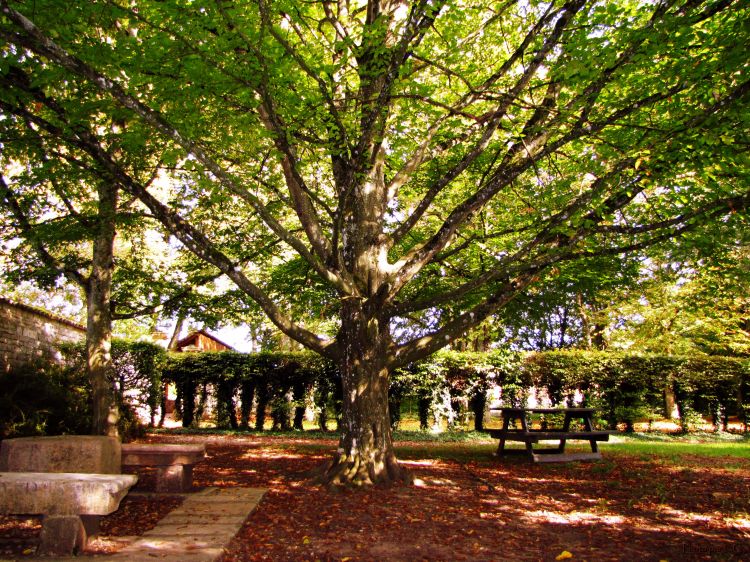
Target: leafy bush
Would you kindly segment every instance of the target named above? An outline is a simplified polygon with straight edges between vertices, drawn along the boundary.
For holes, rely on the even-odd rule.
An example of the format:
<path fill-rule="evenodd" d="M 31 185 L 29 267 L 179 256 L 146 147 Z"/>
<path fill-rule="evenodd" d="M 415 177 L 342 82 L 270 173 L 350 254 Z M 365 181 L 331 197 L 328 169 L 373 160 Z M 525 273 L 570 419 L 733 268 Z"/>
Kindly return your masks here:
<path fill-rule="evenodd" d="M 665 392 L 671 392 L 675 398 L 683 430 L 688 431 L 703 416 L 712 418 L 716 429 L 726 429 L 729 416 L 736 416 L 747 421 L 747 395 L 742 392 L 750 379 L 750 364 L 747 360 L 727 357 L 683 357 L 583 351 L 553 351 L 529 355 L 523 365 L 533 384 L 546 389 L 554 404 L 565 400 L 571 407 L 575 396 L 583 397 L 582 404 L 596 407 L 612 429 L 622 422 L 631 431 L 635 421 L 668 415 L 665 405 Z"/>
<path fill-rule="evenodd" d="M 162 372 L 167 353 L 160 347 L 148 342 L 132 342 L 116 339 L 112 341 L 111 351 L 113 368 L 112 386 L 119 408 L 120 419 L 118 423 L 120 435 L 125 439 L 130 439 L 141 435 L 142 429 L 136 411 L 141 410 L 149 411 L 152 426 L 157 409 L 161 403 L 163 391 Z M 88 386 L 86 363 L 86 351 L 84 343 L 62 344 L 61 349 L 69 369 Z"/>
<path fill-rule="evenodd" d="M 0 438 L 40 435 L 85 434 L 89 432 L 91 427 L 90 391 L 87 379 L 75 370 L 55 366 L 27 365 L 10 372 L 0 374 Z"/>

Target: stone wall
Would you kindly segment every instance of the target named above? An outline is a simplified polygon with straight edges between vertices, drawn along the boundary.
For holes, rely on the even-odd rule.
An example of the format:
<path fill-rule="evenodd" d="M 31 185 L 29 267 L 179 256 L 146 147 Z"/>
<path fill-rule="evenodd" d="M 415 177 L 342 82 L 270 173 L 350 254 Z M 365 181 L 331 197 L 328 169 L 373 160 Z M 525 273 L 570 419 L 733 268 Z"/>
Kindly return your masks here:
<path fill-rule="evenodd" d="M 75 323 L 49 313 L 24 305 L 16 303 L 0 297 L 0 369 L 4 372 L 35 360 L 60 361 L 61 357 L 57 347 L 57 343 L 81 341 L 85 339 L 85 328 Z"/>

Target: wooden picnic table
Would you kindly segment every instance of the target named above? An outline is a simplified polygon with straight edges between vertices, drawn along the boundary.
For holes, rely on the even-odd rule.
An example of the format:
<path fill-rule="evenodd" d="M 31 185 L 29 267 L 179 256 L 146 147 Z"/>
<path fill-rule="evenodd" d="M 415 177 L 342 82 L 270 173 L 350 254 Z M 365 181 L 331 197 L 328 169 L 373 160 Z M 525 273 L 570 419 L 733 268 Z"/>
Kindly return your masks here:
<path fill-rule="evenodd" d="M 500 411 L 503 419 L 502 429 L 488 429 L 487 432 L 494 438 L 499 438 L 499 443 L 497 453 L 499 457 L 509 454 L 521 453 L 526 454 L 535 462 L 564 462 L 578 460 L 597 460 L 601 458 L 597 441 L 608 441 L 610 432 L 594 430 L 593 423 L 594 408 L 509 408 L 490 409 Z M 527 418 L 528 414 L 565 414 L 562 428 L 535 429 L 529 426 Z M 568 440 L 583 440 L 590 442 L 592 453 L 565 454 L 565 445 Z M 533 445 L 541 441 L 560 441 L 556 448 L 534 449 Z M 505 441 L 516 441 L 525 443 L 525 450 L 505 449 Z M 572 420 L 582 420 L 583 430 L 572 426 Z M 520 428 L 515 427 L 515 420 L 520 422 Z"/>

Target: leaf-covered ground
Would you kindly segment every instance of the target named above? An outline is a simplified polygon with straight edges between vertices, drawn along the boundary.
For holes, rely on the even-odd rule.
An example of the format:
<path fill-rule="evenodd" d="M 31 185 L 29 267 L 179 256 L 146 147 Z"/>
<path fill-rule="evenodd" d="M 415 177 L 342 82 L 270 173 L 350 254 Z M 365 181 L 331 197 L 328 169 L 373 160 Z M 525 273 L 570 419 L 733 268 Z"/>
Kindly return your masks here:
<path fill-rule="evenodd" d="M 329 457 L 335 442 L 273 437 L 176 436 L 162 435 L 149 437 L 153 441 L 171 442 L 202 441 L 208 444 L 209 459 L 194 469 L 197 486 L 248 486 L 268 488 L 268 493 L 227 548 L 222 562 L 265 560 L 553 560 L 566 551 L 576 560 L 750 560 L 750 460 L 692 456 L 672 458 L 605 452 L 605 459 L 597 463 L 534 465 L 520 459 L 498 460 L 488 455 L 489 449 L 469 444 L 400 443 L 400 455 L 418 480 L 416 486 L 335 492 L 313 486 L 307 477 L 309 472 Z M 150 496 L 140 496 L 142 516 L 116 514 L 106 519 L 109 534 L 137 535 L 148 512 L 162 506 Z M 0 555 L 9 530 L 0 523 Z"/>
<path fill-rule="evenodd" d="M 100 520 L 100 535 L 92 539 L 89 543 L 86 555 L 106 554 L 114 552 L 135 535 L 139 535 L 156 526 L 159 520 L 182 503 L 182 497 L 144 492 L 139 492 L 126 496 L 121 502 L 117 512 Z M 41 517 L 21 516 L 0 516 L 0 562 L 4 562 L 6 558 L 19 559 L 33 556 L 41 530 Z"/>

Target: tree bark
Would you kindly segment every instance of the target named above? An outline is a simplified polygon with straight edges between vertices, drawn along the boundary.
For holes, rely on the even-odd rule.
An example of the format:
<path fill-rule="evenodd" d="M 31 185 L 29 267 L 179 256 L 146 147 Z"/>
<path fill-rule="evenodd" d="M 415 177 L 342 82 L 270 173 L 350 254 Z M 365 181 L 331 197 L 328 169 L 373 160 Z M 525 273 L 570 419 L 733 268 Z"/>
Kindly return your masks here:
<path fill-rule="evenodd" d="M 293 387 L 294 412 L 293 429 L 303 431 L 303 425 L 304 415 L 306 409 L 304 404 L 306 392 L 305 384 L 300 383 L 296 383 Z"/>
<path fill-rule="evenodd" d="M 322 482 L 329 485 L 351 485 L 356 486 L 393 483 L 410 483 L 410 475 L 397 461 L 393 446 L 388 405 L 389 372 L 387 367 L 388 349 L 390 338 L 387 323 L 384 327 L 376 317 L 369 317 L 364 313 L 359 299 L 345 299 L 342 306 L 342 325 L 339 335 L 341 343 L 341 355 L 339 359 L 343 392 L 342 435 L 333 460 L 321 478 Z"/>
<path fill-rule="evenodd" d="M 178 314 L 174 328 L 169 342 L 167 348 L 168 351 L 177 351 L 177 345 L 179 341 L 181 332 L 183 327 L 185 323 L 185 314 L 181 310 Z"/>
<path fill-rule="evenodd" d="M 241 411 L 240 428 L 247 430 L 249 427 L 250 414 L 255 395 L 255 382 L 246 380 L 241 382 Z"/>
<path fill-rule="evenodd" d="M 119 412 L 113 389 L 113 368 L 111 356 L 111 343 L 112 321 L 110 305 L 112 276 L 114 267 L 114 254 L 115 222 L 117 199 L 117 187 L 106 182 L 101 182 L 98 188 L 99 194 L 99 203 L 98 230 L 94 239 L 92 269 L 86 288 L 87 310 L 87 329 L 86 338 L 88 375 L 92 390 L 93 413 L 92 434 L 118 436 L 118 427 Z"/>

